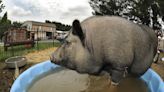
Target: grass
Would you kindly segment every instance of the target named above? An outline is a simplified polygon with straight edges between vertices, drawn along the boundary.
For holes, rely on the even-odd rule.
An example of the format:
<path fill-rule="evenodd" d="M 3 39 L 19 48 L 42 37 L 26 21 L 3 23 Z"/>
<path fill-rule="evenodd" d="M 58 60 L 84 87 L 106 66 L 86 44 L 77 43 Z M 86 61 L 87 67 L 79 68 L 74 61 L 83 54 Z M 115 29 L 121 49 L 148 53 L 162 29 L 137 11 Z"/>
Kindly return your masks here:
<path fill-rule="evenodd" d="M 31 52 L 36 51 L 42 50 L 53 47 L 57 47 L 61 45 L 60 44 L 59 42 L 54 42 L 54 45 L 53 42 L 45 42 L 47 43 L 43 42 L 38 42 L 38 47 L 36 43 L 35 46 L 36 47 L 28 47 L 27 45 L 25 46 L 26 45 L 21 45 L 17 46 L 9 47 L 7 51 L 4 51 L 4 47 L 2 46 L 0 46 L 0 61 L 3 61 L 8 58 L 13 56 L 24 55 Z"/>

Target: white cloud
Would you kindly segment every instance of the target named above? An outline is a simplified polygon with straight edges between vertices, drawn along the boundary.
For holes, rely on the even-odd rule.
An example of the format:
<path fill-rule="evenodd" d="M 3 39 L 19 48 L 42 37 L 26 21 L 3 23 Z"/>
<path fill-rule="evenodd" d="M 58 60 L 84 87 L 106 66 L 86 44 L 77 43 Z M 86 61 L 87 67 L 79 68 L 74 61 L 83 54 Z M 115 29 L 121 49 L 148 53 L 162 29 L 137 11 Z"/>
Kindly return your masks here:
<path fill-rule="evenodd" d="M 10 11 L 11 15 L 13 15 L 19 17 L 27 16 L 31 16 L 32 14 L 33 13 L 29 10 L 26 10 L 26 12 L 23 8 L 15 6 L 14 6 L 11 12 Z"/>
<path fill-rule="evenodd" d="M 77 19 L 82 20 L 92 15 L 92 13 L 91 15 L 92 10 L 88 2 L 88 0 L 4 0 L 6 8 L 9 14 L 9 18 L 12 20 L 23 21 L 28 20 L 43 21 L 47 20 L 54 21 L 59 21 L 64 23 L 71 24 L 74 19 Z"/>

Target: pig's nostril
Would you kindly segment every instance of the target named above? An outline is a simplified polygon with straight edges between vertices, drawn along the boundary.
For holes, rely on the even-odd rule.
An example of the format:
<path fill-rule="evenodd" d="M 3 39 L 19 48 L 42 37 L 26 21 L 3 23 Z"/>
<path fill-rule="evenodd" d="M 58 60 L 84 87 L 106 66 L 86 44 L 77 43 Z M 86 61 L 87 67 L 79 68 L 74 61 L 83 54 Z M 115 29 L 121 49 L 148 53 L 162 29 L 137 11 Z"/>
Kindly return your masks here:
<path fill-rule="evenodd" d="M 50 57 L 50 61 L 53 63 L 57 64 L 58 61 L 57 60 L 55 56 L 53 55 L 51 56 Z"/>
<path fill-rule="evenodd" d="M 53 62 L 55 61 L 55 58 L 52 56 L 50 56 L 50 61 Z"/>

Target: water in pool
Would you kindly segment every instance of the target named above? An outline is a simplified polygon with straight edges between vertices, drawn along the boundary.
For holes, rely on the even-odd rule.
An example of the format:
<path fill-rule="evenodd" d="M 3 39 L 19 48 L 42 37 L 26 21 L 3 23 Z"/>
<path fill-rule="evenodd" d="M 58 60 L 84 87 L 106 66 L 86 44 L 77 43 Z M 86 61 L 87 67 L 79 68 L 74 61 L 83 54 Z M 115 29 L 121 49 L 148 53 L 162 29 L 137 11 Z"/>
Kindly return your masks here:
<path fill-rule="evenodd" d="M 109 77 L 105 75 L 101 76 L 96 76 L 85 74 L 80 74 L 75 71 L 67 69 L 60 67 L 54 71 L 51 71 L 38 77 L 27 89 L 27 92 L 148 92 L 148 89 L 145 83 L 145 82 L 140 79 L 129 77 L 123 80 L 122 81 L 118 86 L 111 86 L 110 82 Z"/>

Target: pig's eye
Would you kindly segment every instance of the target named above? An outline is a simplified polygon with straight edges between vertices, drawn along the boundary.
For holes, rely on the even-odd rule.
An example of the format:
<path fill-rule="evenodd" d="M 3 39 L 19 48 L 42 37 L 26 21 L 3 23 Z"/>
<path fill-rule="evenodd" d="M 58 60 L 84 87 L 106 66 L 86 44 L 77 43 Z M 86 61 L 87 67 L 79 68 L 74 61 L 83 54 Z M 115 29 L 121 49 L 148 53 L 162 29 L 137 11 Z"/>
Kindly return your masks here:
<path fill-rule="evenodd" d="M 72 43 L 70 41 L 66 41 L 66 45 L 70 45 Z"/>

